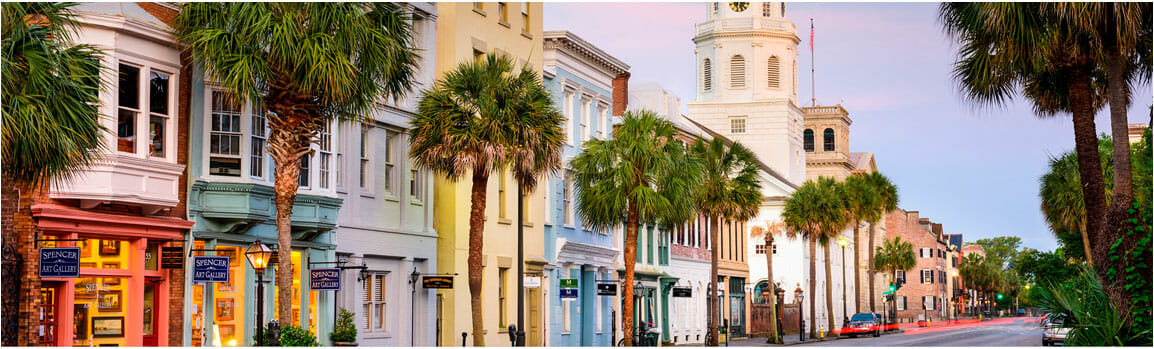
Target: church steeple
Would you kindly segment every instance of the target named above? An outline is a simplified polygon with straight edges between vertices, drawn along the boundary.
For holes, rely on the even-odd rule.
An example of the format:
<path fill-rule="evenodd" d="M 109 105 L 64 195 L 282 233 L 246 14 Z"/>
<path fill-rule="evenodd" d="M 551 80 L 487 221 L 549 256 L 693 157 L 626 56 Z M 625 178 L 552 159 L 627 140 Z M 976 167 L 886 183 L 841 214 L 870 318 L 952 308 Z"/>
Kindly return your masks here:
<path fill-rule="evenodd" d="M 697 24 L 694 40 L 697 47 L 697 81 L 698 101 L 722 100 L 727 101 L 778 99 L 796 99 L 797 47 L 800 42 L 794 25 L 783 16 L 785 9 L 784 4 L 779 2 L 719 2 L 706 4 L 707 21 Z"/>

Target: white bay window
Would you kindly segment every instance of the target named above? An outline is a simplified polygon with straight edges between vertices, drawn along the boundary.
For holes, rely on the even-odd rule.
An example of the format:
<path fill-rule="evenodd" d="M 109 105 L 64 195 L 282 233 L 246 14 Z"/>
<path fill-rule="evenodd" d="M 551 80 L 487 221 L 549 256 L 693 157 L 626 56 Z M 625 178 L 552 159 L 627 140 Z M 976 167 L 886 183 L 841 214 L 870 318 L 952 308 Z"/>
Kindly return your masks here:
<path fill-rule="evenodd" d="M 147 65 L 139 65 L 122 59 L 117 65 L 116 143 L 115 148 L 118 152 L 136 154 L 151 158 L 170 158 L 168 152 L 174 139 L 170 133 L 173 126 L 174 82 L 171 74 Z M 137 136 L 147 132 L 147 140 Z"/>

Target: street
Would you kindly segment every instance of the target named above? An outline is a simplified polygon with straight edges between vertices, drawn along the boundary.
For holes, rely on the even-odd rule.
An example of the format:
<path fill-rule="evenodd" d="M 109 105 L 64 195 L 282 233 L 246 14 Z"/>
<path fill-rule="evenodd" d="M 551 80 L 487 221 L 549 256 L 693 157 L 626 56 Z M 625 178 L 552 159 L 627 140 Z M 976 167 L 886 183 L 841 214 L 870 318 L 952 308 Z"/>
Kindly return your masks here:
<path fill-rule="evenodd" d="M 1005 318 L 976 323 L 926 328 L 910 327 L 901 333 L 889 333 L 877 338 L 868 336 L 853 338 L 844 337 L 840 339 L 806 343 L 797 345 L 812 346 L 854 347 L 860 346 L 875 347 L 940 346 L 1041 346 L 1041 330 L 1036 318 Z M 733 342 L 735 346 L 766 346 L 763 337 Z"/>

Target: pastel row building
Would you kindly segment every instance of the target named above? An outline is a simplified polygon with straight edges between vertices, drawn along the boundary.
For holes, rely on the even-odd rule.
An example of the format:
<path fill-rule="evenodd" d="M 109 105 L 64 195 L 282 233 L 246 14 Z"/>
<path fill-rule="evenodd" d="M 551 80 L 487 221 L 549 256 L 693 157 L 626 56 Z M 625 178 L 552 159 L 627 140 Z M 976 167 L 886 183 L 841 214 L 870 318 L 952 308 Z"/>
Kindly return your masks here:
<path fill-rule="evenodd" d="M 831 301 L 837 314 L 881 310 L 885 278 L 875 279 L 876 299 L 841 277 L 844 270 L 865 280 L 866 272 L 847 259 L 859 248 L 858 265 L 865 265 L 865 246 L 850 246 L 851 253 L 832 253 L 830 260 L 809 255 L 807 242 L 778 236 L 774 246 L 750 235 L 753 228 L 779 221 L 786 199 L 807 180 L 822 176 L 839 178 L 878 170 L 872 153 L 850 151 L 850 114 L 843 106 L 808 106 L 798 97 L 799 39 L 780 2 L 706 3 L 706 20 L 694 26 L 695 63 L 693 73 L 696 93 L 687 102 L 656 83 L 630 83 L 630 64 L 571 31 L 543 31 L 542 3 L 482 2 L 436 3 L 405 3 L 420 58 L 412 94 L 396 101 L 386 100 L 361 122 L 333 122 L 324 129 L 303 164 L 292 219 L 291 318 L 277 320 L 309 330 L 326 346 L 340 308 L 353 312 L 361 346 L 459 346 L 473 335 L 467 272 L 470 185 L 417 169 L 410 160 L 408 132 L 421 92 L 458 65 L 491 53 L 505 54 L 538 73 L 564 118 L 563 170 L 541 181 L 538 189 L 521 197 L 508 169 L 490 175 L 484 224 L 483 279 L 485 344 L 510 346 L 508 328 L 517 321 L 518 299 L 523 302 L 527 346 L 613 346 L 621 337 L 622 312 L 661 329 L 661 345 L 701 344 L 706 340 L 707 301 L 716 301 L 731 338 L 765 335 L 770 284 L 784 290 L 787 314 L 808 313 L 810 296 L 821 311 Z M 264 287 L 264 319 L 257 319 L 257 274 L 244 259 L 244 249 L 258 239 L 276 250 L 273 162 L 265 150 L 270 130 L 261 105 L 232 96 L 183 53 L 171 31 L 180 3 L 86 3 L 75 6 L 80 26 L 76 40 L 108 50 L 102 61 L 110 87 L 100 92 L 108 160 L 70 183 L 35 193 L 21 192 L 4 180 L 5 281 L 4 306 L 4 345 L 71 346 L 252 346 L 256 325 L 276 318 L 276 287 Z M 747 222 L 722 222 L 718 254 L 719 279 L 710 281 L 711 225 L 703 216 L 671 229 L 640 228 L 634 285 L 624 285 L 623 228 L 593 230 L 580 218 L 569 163 L 587 140 L 611 138 L 613 127 L 628 110 L 649 109 L 675 124 L 683 141 L 718 138 L 747 145 L 758 155 L 763 198 L 757 217 Z M 187 265 L 171 269 L 160 263 L 165 247 L 186 256 L 229 256 L 228 282 L 195 283 Z M 79 278 L 38 278 L 35 267 L 38 247 L 81 247 Z M 876 245 L 893 232 L 925 227 L 927 245 L 949 240 L 930 224 L 899 224 L 896 217 L 877 227 Z M 311 289 L 309 268 L 338 268 L 341 279 L 337 291 Z M 518 289 L 517 228 L 524 229 L 524 277 L 534 281 Z M 835 278 L 808 274 L 809 259 L 832 265 Z M 805 289 L 811 279 L 835 286 L 832 299 Z M 450 288 L 425 288 L 421 280 L 431 276 L 454 278 Z M 933 295 L 945 303 L 958 281 L 936 286 Z M 635 288 L 634 309 L 622 309 L 622 289 Z M 828 330 L 824 311 L 805 325 Z M 31 211 L 14 214 L 16 200 L 33 201 Z M 21 269 L 7 269 L 9 255 L 23 255 Z M 766 253 L 774 257 L 774 280 L 768 280 Z M 788 317 L 786 331 L 798 331 L 797 319 Z M 939 259 L 923 269 L 951 268 Z M 270 282 L 280 270 L 270 267 L 263 279 Z M 795 292 L 804 292 L 804 307 L 794 301 Z M 525 203 L 523 217 L 517 217 L 517 202 Z M 720 292 L 713 300 L 708 296 L 711 286 Z"/>

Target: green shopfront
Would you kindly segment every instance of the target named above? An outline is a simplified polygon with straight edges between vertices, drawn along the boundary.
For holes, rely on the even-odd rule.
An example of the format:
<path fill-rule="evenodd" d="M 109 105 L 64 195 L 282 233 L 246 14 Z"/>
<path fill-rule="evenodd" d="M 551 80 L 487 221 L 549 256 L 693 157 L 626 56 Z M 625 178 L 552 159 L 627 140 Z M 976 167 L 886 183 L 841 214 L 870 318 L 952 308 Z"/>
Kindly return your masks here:
<path fill-rule="evenodd" d="M 236 98 L 203 77 L 194 69 L 190 108 L 189 143 L 189 175 L 191 186 L 188 198 L 189 220 L 195 223 L 187 235 L 186 253 L 195 256 L 230 256 L 228 282 L 193 283 L 192 273 L 186 273 L 183 346 L 253 346 L 257 322 L 266 324 L 275 320 L 282 326 L 292 324 L 313 332 L 322 344 L 332 345 L 328 340 L 335 317 L 336 291 L 315 291 L 309 289 L 309 268 L 334 268 L 337 218 L 342 203 L 336 192 L 337 169 L 333 166 L 341 153 L 335 146 L 338 134 L 328 128 L 320 133 L 312 146 L 313 152 L 303 158 L 298 191 L 291 218 L 292 252 L 291 319 L 278 319 L 276 276 L 280 271 L 271 262 L 265 273 L 263 319 L 257 319 L 257 274 L 244 256 L 246 247 L 258 240 L 274 250 L 278 250 L 273 185 L 273 164 L 266 148 L 269 130 L 265 111 L 260 104 Z"/>

